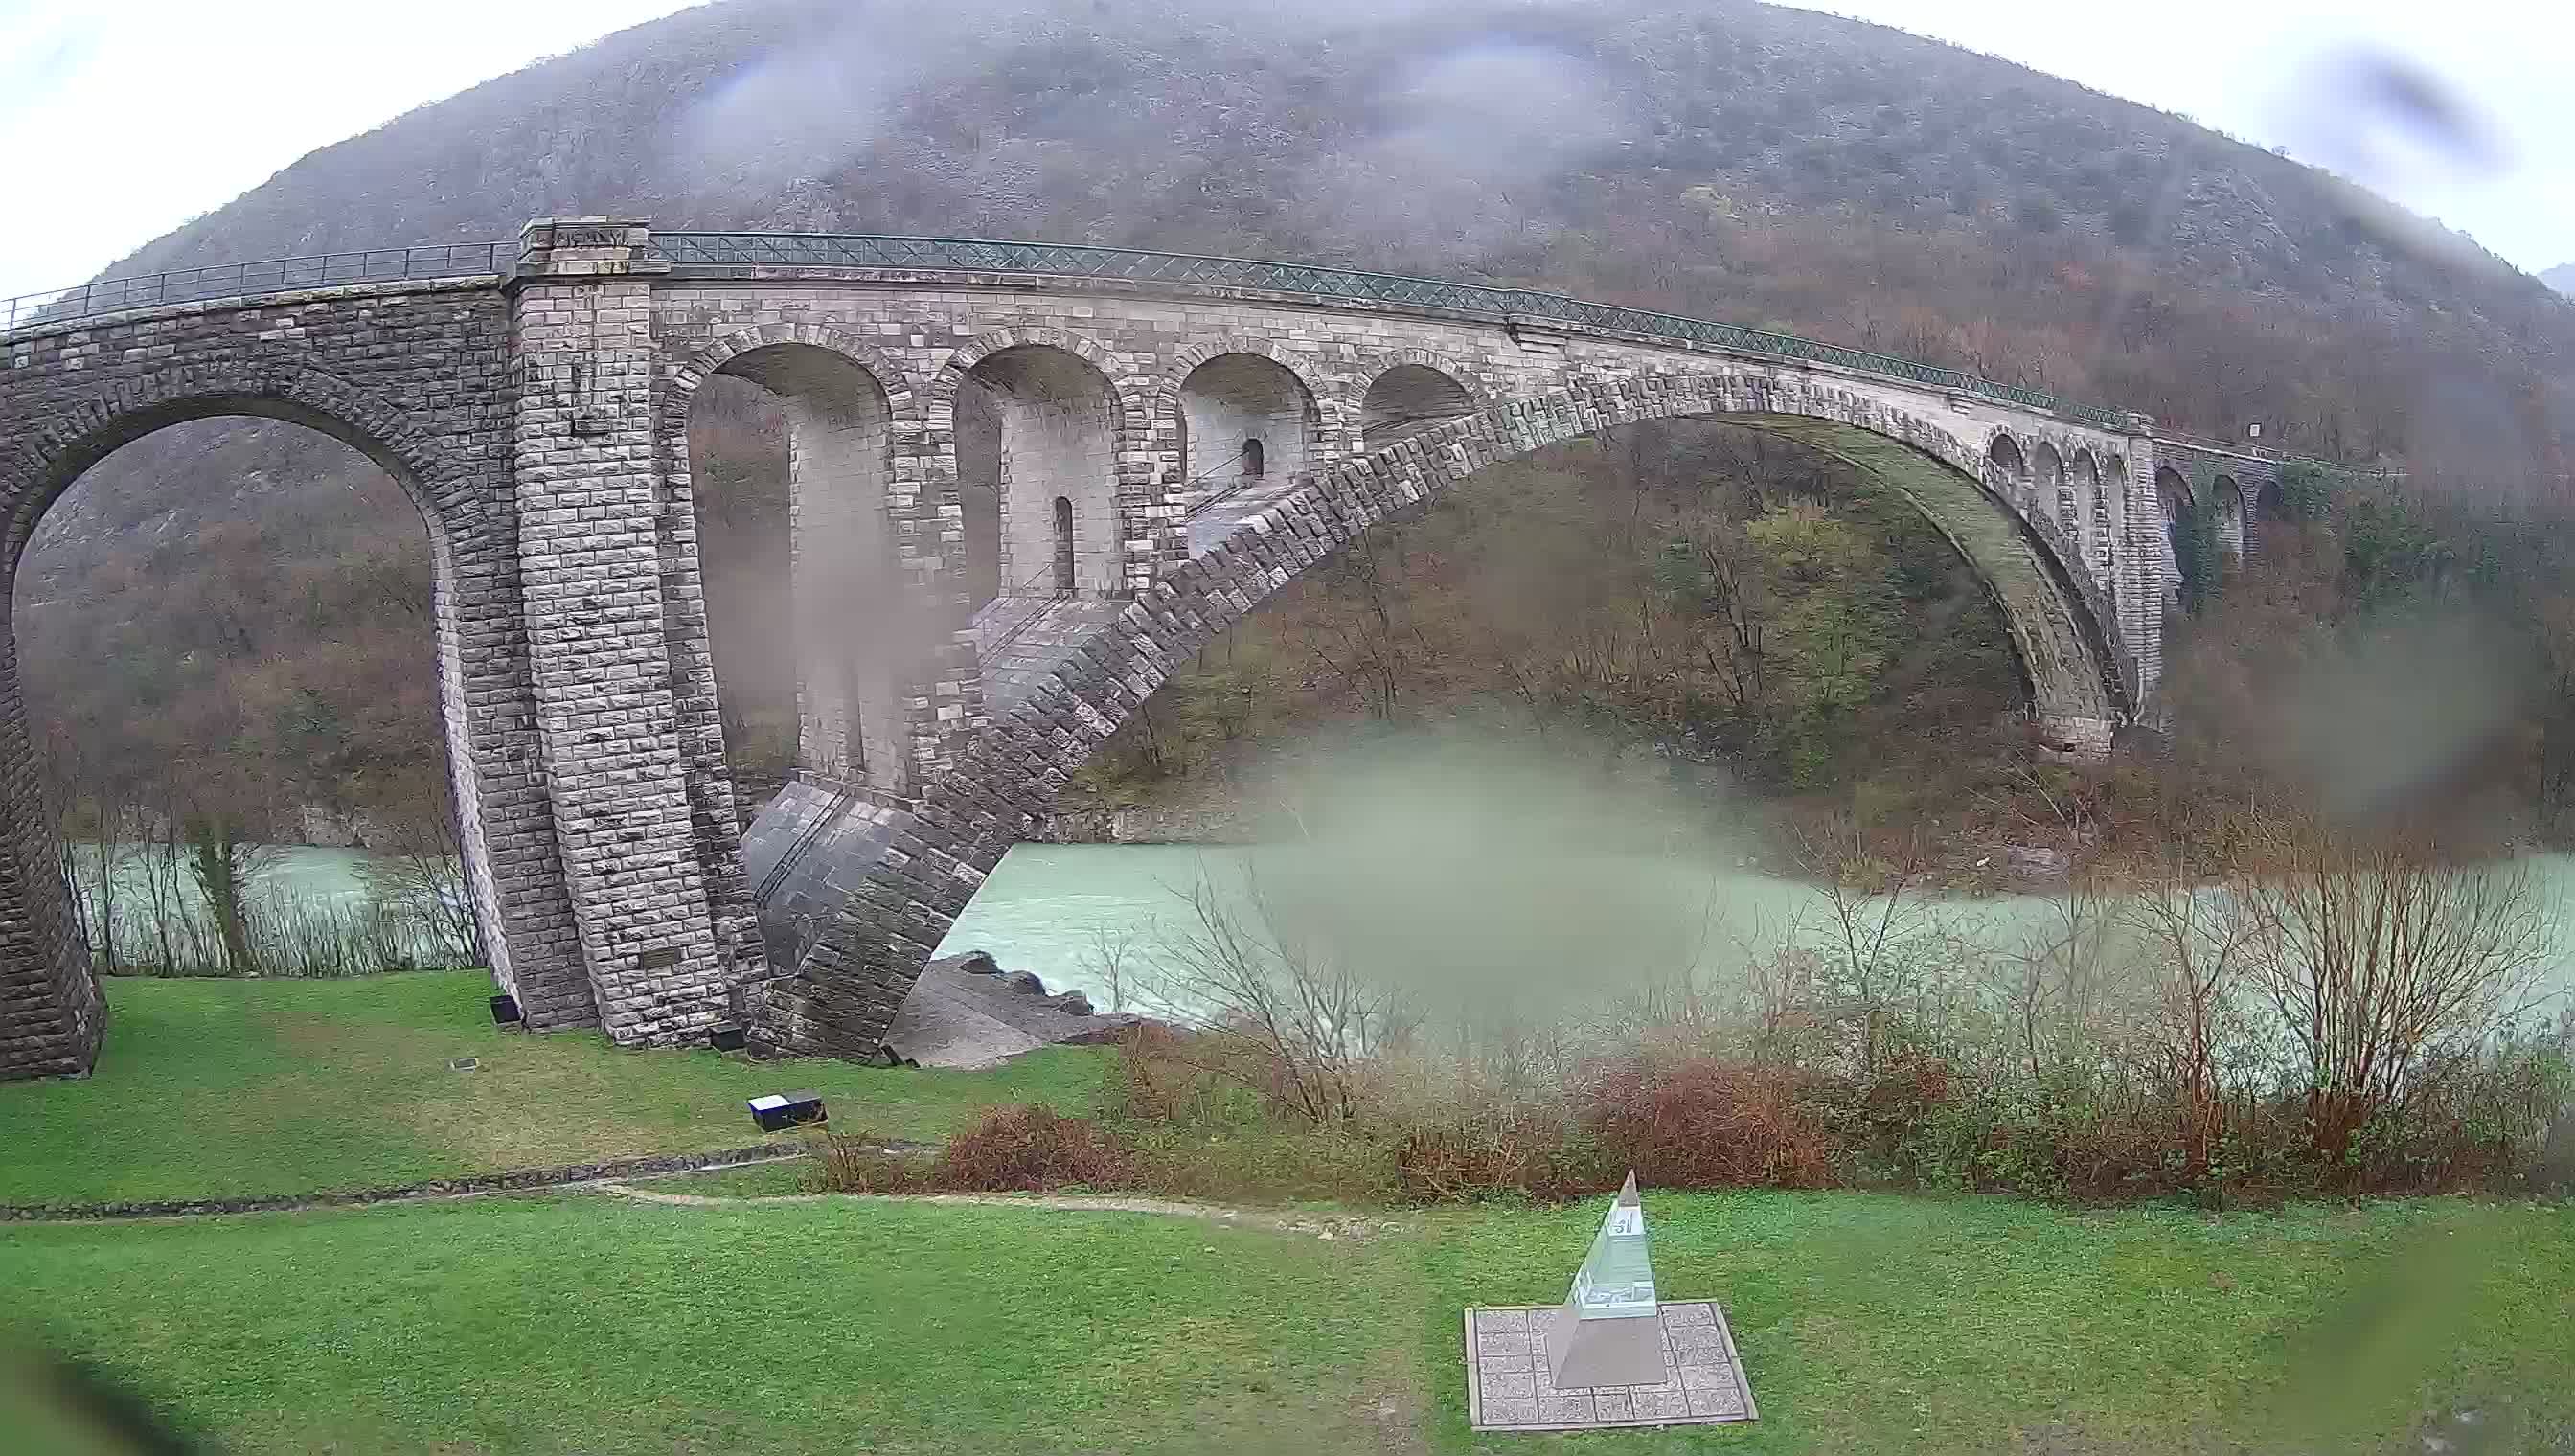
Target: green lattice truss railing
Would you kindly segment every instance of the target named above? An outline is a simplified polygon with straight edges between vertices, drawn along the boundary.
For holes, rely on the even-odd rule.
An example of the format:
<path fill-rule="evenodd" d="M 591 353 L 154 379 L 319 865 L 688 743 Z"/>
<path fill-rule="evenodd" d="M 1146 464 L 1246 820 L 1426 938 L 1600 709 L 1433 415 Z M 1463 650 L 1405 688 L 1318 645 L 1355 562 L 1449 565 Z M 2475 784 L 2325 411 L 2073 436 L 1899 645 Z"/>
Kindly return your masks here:
<path fill-rule="evenodd" d="M 2129 419 L 2123 412 L 2069 402 L 2048 393 L 1890 356 L 1785 335 L 1628 307 L 1587 302 L 1558 294 L 1297 264 L 1091 246 L 868 235 L 673 232 L 652 234 L 652 246 L 682 274 L 717 274 L 745 268 L 760 270 L 857 269 L 938 272 L 983 272 L 1253 290 L 1328 300 L 1432 308 L 1477 316 L 1565 323 L 1800 362 L 1830 365 L 2058 414 L 2103 428 L 2121 429 Z"/>
<path fill-rule="evenodd" d="M 1420 307 L 1485 318 L 1562 323 L 1791 361 L 1832 366 L 2047 412 L 2106 429 L 2127 428 L 2128 414 L 1905 359 L 1756 329 L 1547 293 L 1298 264 L 1090 246 L 868 235 L 669 232 L 650 234 L 652 247 L 681 276 L 784 275 L 814 270 L 995 273 L 1263 291 L 1329 301 Z M 0 331 L 54 326 L 130 309 L 356 283 L 440 279 L 504 273 L 515 264 L 514 244 L 490 243 L 389 249 L 210 267 L 99 281 L 66 290 L 0 301 Z"/>

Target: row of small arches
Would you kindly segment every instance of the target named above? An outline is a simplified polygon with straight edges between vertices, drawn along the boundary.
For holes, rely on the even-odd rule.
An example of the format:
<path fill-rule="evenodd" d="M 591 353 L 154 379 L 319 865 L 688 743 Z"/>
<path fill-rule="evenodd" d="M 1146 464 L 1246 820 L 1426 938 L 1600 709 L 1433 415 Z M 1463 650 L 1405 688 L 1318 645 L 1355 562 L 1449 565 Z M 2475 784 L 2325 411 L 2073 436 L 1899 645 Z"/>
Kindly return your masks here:
<path fill-rule="evenodd" d="M 1997 432 L 1987 447 L 1987 461 L 2008 486 L 2034 492 L 2036 509 L 2051 510 L 2057 531 L 2080 553 L 2097 575 L 2107 582 L 2116 565 L 2117 542 L 2124 515 L 2125 460 L 2114 453 L 2097 461 L 2088 449 L 2077 448 L 2069 459 L 2043 439 L 2027 452 L 2009 432 Z"/>

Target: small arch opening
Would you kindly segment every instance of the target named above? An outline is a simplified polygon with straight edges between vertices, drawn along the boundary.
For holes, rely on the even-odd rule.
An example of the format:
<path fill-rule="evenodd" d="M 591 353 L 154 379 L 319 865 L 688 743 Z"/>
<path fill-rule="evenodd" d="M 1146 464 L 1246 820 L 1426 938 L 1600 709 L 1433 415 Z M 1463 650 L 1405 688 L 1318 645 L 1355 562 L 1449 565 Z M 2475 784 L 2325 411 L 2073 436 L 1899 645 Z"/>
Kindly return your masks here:
<path fill-rule="evenodd" d="M 2197 602 L 2200 585 L 2197 579 L 2200 534 L 2195 502 L 2186 478 L 2168 466 L 2158 470 L 2155 479 L 2157 502 L 2165 530 L 2171 589 L 2167 596 L 2174 605 L 2187 607 Z"/>
<path fill-rule="evenodd" d="M 1361 434 L 1364 447 L 1371 451 L 1382 449 L 1447 420 L 1471 413 L 1474 407 L 1464 388 L 1448 375 L 1422 365 L 1403 363 L 1383 372 L 1369 385 L 1361 405 Z"/>
<path fill-rule="evenodd" d="M 1076 576 L 1075 505 L 1069 497 L 1059 496 L 1053 501 L 1054 561 L 1054 587 L 1057 594 L 1062 596 L 1074 593 Z"/>
<path fill-rule="evenodd" d="M 2026 480 L 2028 474 L 2026 462 L 2019 447 L 2009 434 L 1996 434 L 1989 446 L 1987 453 L 1988 461 L 2012 481 Z"/>
<path fill-rule="evenodd" d="M 1310 393 L 1292 370 L 1273 359 L 1253 353 L 1218 354 L 1190 371 L 1175 394 L 1184 504 L 1194 506 L 1272 474 L 1293 476 L 1309 466 L 1319 433 L 1320 417 Z"/>
<path fill-rule="evenodd" d="M 690 403 L 687 443 L 717 695 L 739 811 L 751 814 L 799 767 L 901 792 L 911 746 L 902 707 L 917 663 L 927 656 L 927 624 L 914 620 L 904 597 L 890 504 L 892 406 L 883 384 L 860 361 L 821 345 L 776 342 L 736 354 L 703 383 Z"/>
<path fill-rule="evenodd" d="M 2080 527 L 2075 496 L 2070 486 L 2061 457 L 2051 444 L 2041 441 L 2034 454 L 2034 476 L 2041 498 L 2053 510 L 2058 530 L 2069 539 L 2079 540 Z"/>
<path fill-rule="evenodd" d="M 2106 552 L 2109 535 L 2104 496 L 2099 470 L 2091 453 L 2086 450 L 2075 453 L 2070 471 L 2076 500 L 2077 540 L 2086 562 L 2098 576 L 2107 566 Z"/>
<path fill-rule="evenodd" d="M 2221 476 L 2216 480 L 2214 509 L 2218 548 L 2223 558 L 2230 562 L 2240 562 L 2244 553 L 2246 538 L 2246 527 L 2242 492 L 2239 484 L 2230 477 Z"/>
<path fill-rule="evenodd" d="M 1118 488 L 1116 394 L 1107 376 L 1077 353 L 1054 345 L 1019 345 L 997 351 L 970 370 L 957 391 L 955 422 L 970 588 L 979 611 L 1000 598 L 1050 596 L 1070 589 L 1105 597 L 1119 591 L 1123 578 Z M 1059 503 L 1069 503 L 1085 528 L 1077 540 L 1060 526 Z M 1066 540 L 1074 540 L 1074 589 L 1063 585 Z"/>

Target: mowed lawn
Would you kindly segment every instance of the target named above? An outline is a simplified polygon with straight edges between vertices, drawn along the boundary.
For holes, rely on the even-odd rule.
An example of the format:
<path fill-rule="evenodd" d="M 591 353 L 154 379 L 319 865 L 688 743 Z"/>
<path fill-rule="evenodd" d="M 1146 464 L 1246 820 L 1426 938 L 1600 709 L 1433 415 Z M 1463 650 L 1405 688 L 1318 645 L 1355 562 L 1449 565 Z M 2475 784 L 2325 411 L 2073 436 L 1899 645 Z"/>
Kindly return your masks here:
<path fill-rule="evenodd" d="M 674 1208 L 589 1193 L 186 1222 L 0 1228 L 0 1282 L 38 1337 L 102 1361 L 199 1431 L 246 1452 L 536 1453 L 1523 1451 L 1560 1440 L 1584 1452 L 1966 1453 L 2423 1452 L 2435 1432 L 2482 1453 L 2563 1451 L 2575 1410 L 2575 1212 L 2562 1207 L 2425 1202 L 2206 1217 L 2173 1209 L 2081 1213 L 2010 1201 L 1839 1194 L 1678 1195 L 1646 1194 L 1662 1288 L 1725 1301 L 1763 1416 L 1756 1426 L 1564 1437 L 1472 1437 L 1464 1425 L 1458 1322 L 1463 1305 L 1556 1300 L 1601 1210 L 1487 1207 L 1397 1214 L 1401 1227 L 1338 1243 L 1177 1217 L 855 1200 Z"/>
<path fill-rule="evenodd" d="M 825 1059 L 760 1062 L 707 1050 L 616 1049 L 597 1033 L 526 1034 L 490 1022 L 488 975 L 469 971 L 405 973 L 344 980 L 110 980 L 111 1022 L 95 1073 L 87 1079 L 0 1084 L 0 1203 L 57 1203 L 263 1195 L 378 1186 L 483 1172 L 760 1143 L 743 1102 L 760 1093 L 809 1086 L 824 1092 L 836 1130 L 893 1137 L 934 1138 L 992 1104 L 1036 1100 L 1079 1111 L 1091 1105 L 1111 1052 L 1082 1048 L 1048 1049 L 991 1072 L 884 1069 Z M 457 1057 L 476 1058 L 474 1071 L 449 1070 Z"/>

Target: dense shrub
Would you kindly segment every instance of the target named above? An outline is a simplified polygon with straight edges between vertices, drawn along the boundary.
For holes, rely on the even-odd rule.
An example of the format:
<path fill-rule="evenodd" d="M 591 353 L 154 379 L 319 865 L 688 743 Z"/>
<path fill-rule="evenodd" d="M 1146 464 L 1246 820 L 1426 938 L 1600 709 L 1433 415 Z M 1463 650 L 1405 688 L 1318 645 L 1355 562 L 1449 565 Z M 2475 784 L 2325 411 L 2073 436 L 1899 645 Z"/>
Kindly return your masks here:
<path fill-rule="evenodd" d="M 982 1121 L 949 1136 L 929 1173 L 933 1187 L 952 1190 L 1043 1191 L 1076 1186 L 1107 1188 L 1133 1185 L 1137 1165 L 1132 1152 L 1118 1137 L 1091 1119 L 1067 1116 L 1039 1103 L 997 1109 Z"/>
<path fill-rule="evenodd" d="M 1039 1103 L 997 1108 L 977 1123 L 951 1134 L 933 1157 L 892 1151 L 864 1138 L 827 1134 L 820 1156 L 820 1183 L 829 1190 L 855 1192 L 996 1191 L 1039 1192 L 1074 1187 L 1109 1188 L 1134 1186 L 1137 1166 L 1132 1152 L 1120 1138 L 1091 1119 L 1067 1116 Z"/>
<path fill-rule="evenodd" d="M 1657 1186 L 1817 1188 L 1839 1181 L 1837 1146 L 1813 1103 L 1808 1079 L 1784 1067 L 1724 1060 L 1706 1054 L 1658 1055 L 1638 1055 L 1600 1067 L 1581 1091 L 1587 1132 L 1605 1160 Z"/>

